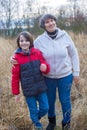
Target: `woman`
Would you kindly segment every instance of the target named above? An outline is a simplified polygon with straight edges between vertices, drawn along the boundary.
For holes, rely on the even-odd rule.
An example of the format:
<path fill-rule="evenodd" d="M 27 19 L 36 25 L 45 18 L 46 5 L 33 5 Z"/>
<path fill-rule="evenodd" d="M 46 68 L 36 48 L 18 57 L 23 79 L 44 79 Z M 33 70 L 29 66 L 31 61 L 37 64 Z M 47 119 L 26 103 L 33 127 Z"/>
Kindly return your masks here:
<path fill-rule="evenodd" d="M 55 110 L 56 92 L 56 88 L 58 88 L 58 92 L 59 98 L 61 104 L 63 116 L 62 123 L 62 130 L 69 130 L 70 126 L 71 116 L 71 104 L 70 95 L 73 79 L 76 84 L 79 82 L 79 70 L 80 72 L 79 64 L 79 60 L 77 51 L 75 46 L 69 35 L 63 30 L 60 30 L 57 26 L 56 21 L 56 17 L 50 14 L 46 14 L 42 16 L 40 20 L 40 27 L 44 29 L 45 31 L 44 33 L 37 38 L 34 42 L 34 47 L 40 50 L 42 53 L 44 57 L 50 66 L 50 70 L 49 74 L 43 75 L 45 76 L 45 80 L 48 87 L 48 91 L 47 92 L 48 96 L 49 108 L 48 115 L 49 123 L 46 129 L 47 130 L 54 130 L 54 129 L 56 125 L 56 115 Z"/>

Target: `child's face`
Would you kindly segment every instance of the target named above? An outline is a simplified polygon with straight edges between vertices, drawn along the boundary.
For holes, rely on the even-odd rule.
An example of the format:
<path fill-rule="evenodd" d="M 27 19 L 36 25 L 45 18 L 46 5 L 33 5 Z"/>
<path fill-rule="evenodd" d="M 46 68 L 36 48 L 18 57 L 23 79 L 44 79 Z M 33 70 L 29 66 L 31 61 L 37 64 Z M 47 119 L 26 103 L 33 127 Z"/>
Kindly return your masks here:
<path fill-rule="evenodd" d="M 23 35 L 21 35 L 19 41 L 20 46 L 23 51 L 29 51 L 30 44 L 30 40 L 29 42 Z"/>

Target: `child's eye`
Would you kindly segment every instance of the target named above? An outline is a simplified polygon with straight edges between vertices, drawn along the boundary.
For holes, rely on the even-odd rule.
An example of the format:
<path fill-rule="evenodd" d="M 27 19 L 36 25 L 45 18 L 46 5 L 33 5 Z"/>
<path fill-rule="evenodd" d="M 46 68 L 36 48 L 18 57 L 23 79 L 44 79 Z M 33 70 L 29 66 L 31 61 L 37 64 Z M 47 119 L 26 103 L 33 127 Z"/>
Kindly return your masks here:
<path fill-rule="evenodd" d="M 20 40 L 20 42 L 29 42 L 29 40 Z"/>
<path fill-rule="evenodd" d="M 20 42 L 25 42 L 22 40 L 20 40 Z"/>

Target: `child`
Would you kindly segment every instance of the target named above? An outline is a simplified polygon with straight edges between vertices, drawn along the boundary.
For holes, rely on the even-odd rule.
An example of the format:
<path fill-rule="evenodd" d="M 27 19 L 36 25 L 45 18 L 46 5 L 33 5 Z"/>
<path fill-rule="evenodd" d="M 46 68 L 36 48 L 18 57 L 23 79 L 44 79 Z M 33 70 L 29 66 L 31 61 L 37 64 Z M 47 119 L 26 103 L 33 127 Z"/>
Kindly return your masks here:
<path fill-rule="evenodd" d="M 15 95 L 15 100 L 18 101 L 19 99 L 19 95 L 20 91 L 19 82 L 21 82 L 22 91 L 24 96 L 25 96 L 26 102 L 30 112 L 30 116 L 32 121 L 34 124 L 36 129 L 39 130 L 43 130 L 42 125 L 39 120 L 48 112 L 49 105 L 48 107 L 48 101 L 46 93 L 47 87 L 45 83 L 44 78 L 42 74 L 43 73 L 47 74 L 48 72 L 49 74 L 50 68 L 48 64 L 47 64 L 40 51 L 34 48 L 33 45 L 33 39 L 30 33 L 29 33 L 25 31 L 19 34 L 17 38 L 17 43 L 18 49 L 15 51 L 14 58 L 17 62 L 19 64 L 14 64 L 12 67 L 12 79 L 11 83 L 12 89 L 12 94 Z M 38 102 L 39 107 L 38 109 L 37 104 Z"/>

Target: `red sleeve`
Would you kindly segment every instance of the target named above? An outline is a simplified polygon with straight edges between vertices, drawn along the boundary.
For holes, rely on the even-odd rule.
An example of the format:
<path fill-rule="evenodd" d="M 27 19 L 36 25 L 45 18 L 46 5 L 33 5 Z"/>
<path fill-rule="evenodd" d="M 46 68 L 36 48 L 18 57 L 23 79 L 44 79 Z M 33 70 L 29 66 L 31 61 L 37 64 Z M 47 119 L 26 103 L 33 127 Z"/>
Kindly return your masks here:
<path fill-rule="evenodd" d="M 12 94 L 17 95 L 20 93 L 19 83 L 20 81 L 20 65 L 19 64 L 15 64 L 13 65 L 12 66 L 12 71 L 11 69 L 12 74 L 11 83 Z"/>
<path fill-rule="evenodd" d="M 50 72 L 50 65 L 47 63 L 42 54 L 39 50 L 38 52 L 40 60 L 41 65 L 42 64 L 45 64 L 47 67 L 46 71 L 42 73 L 46 74 Z"/>

